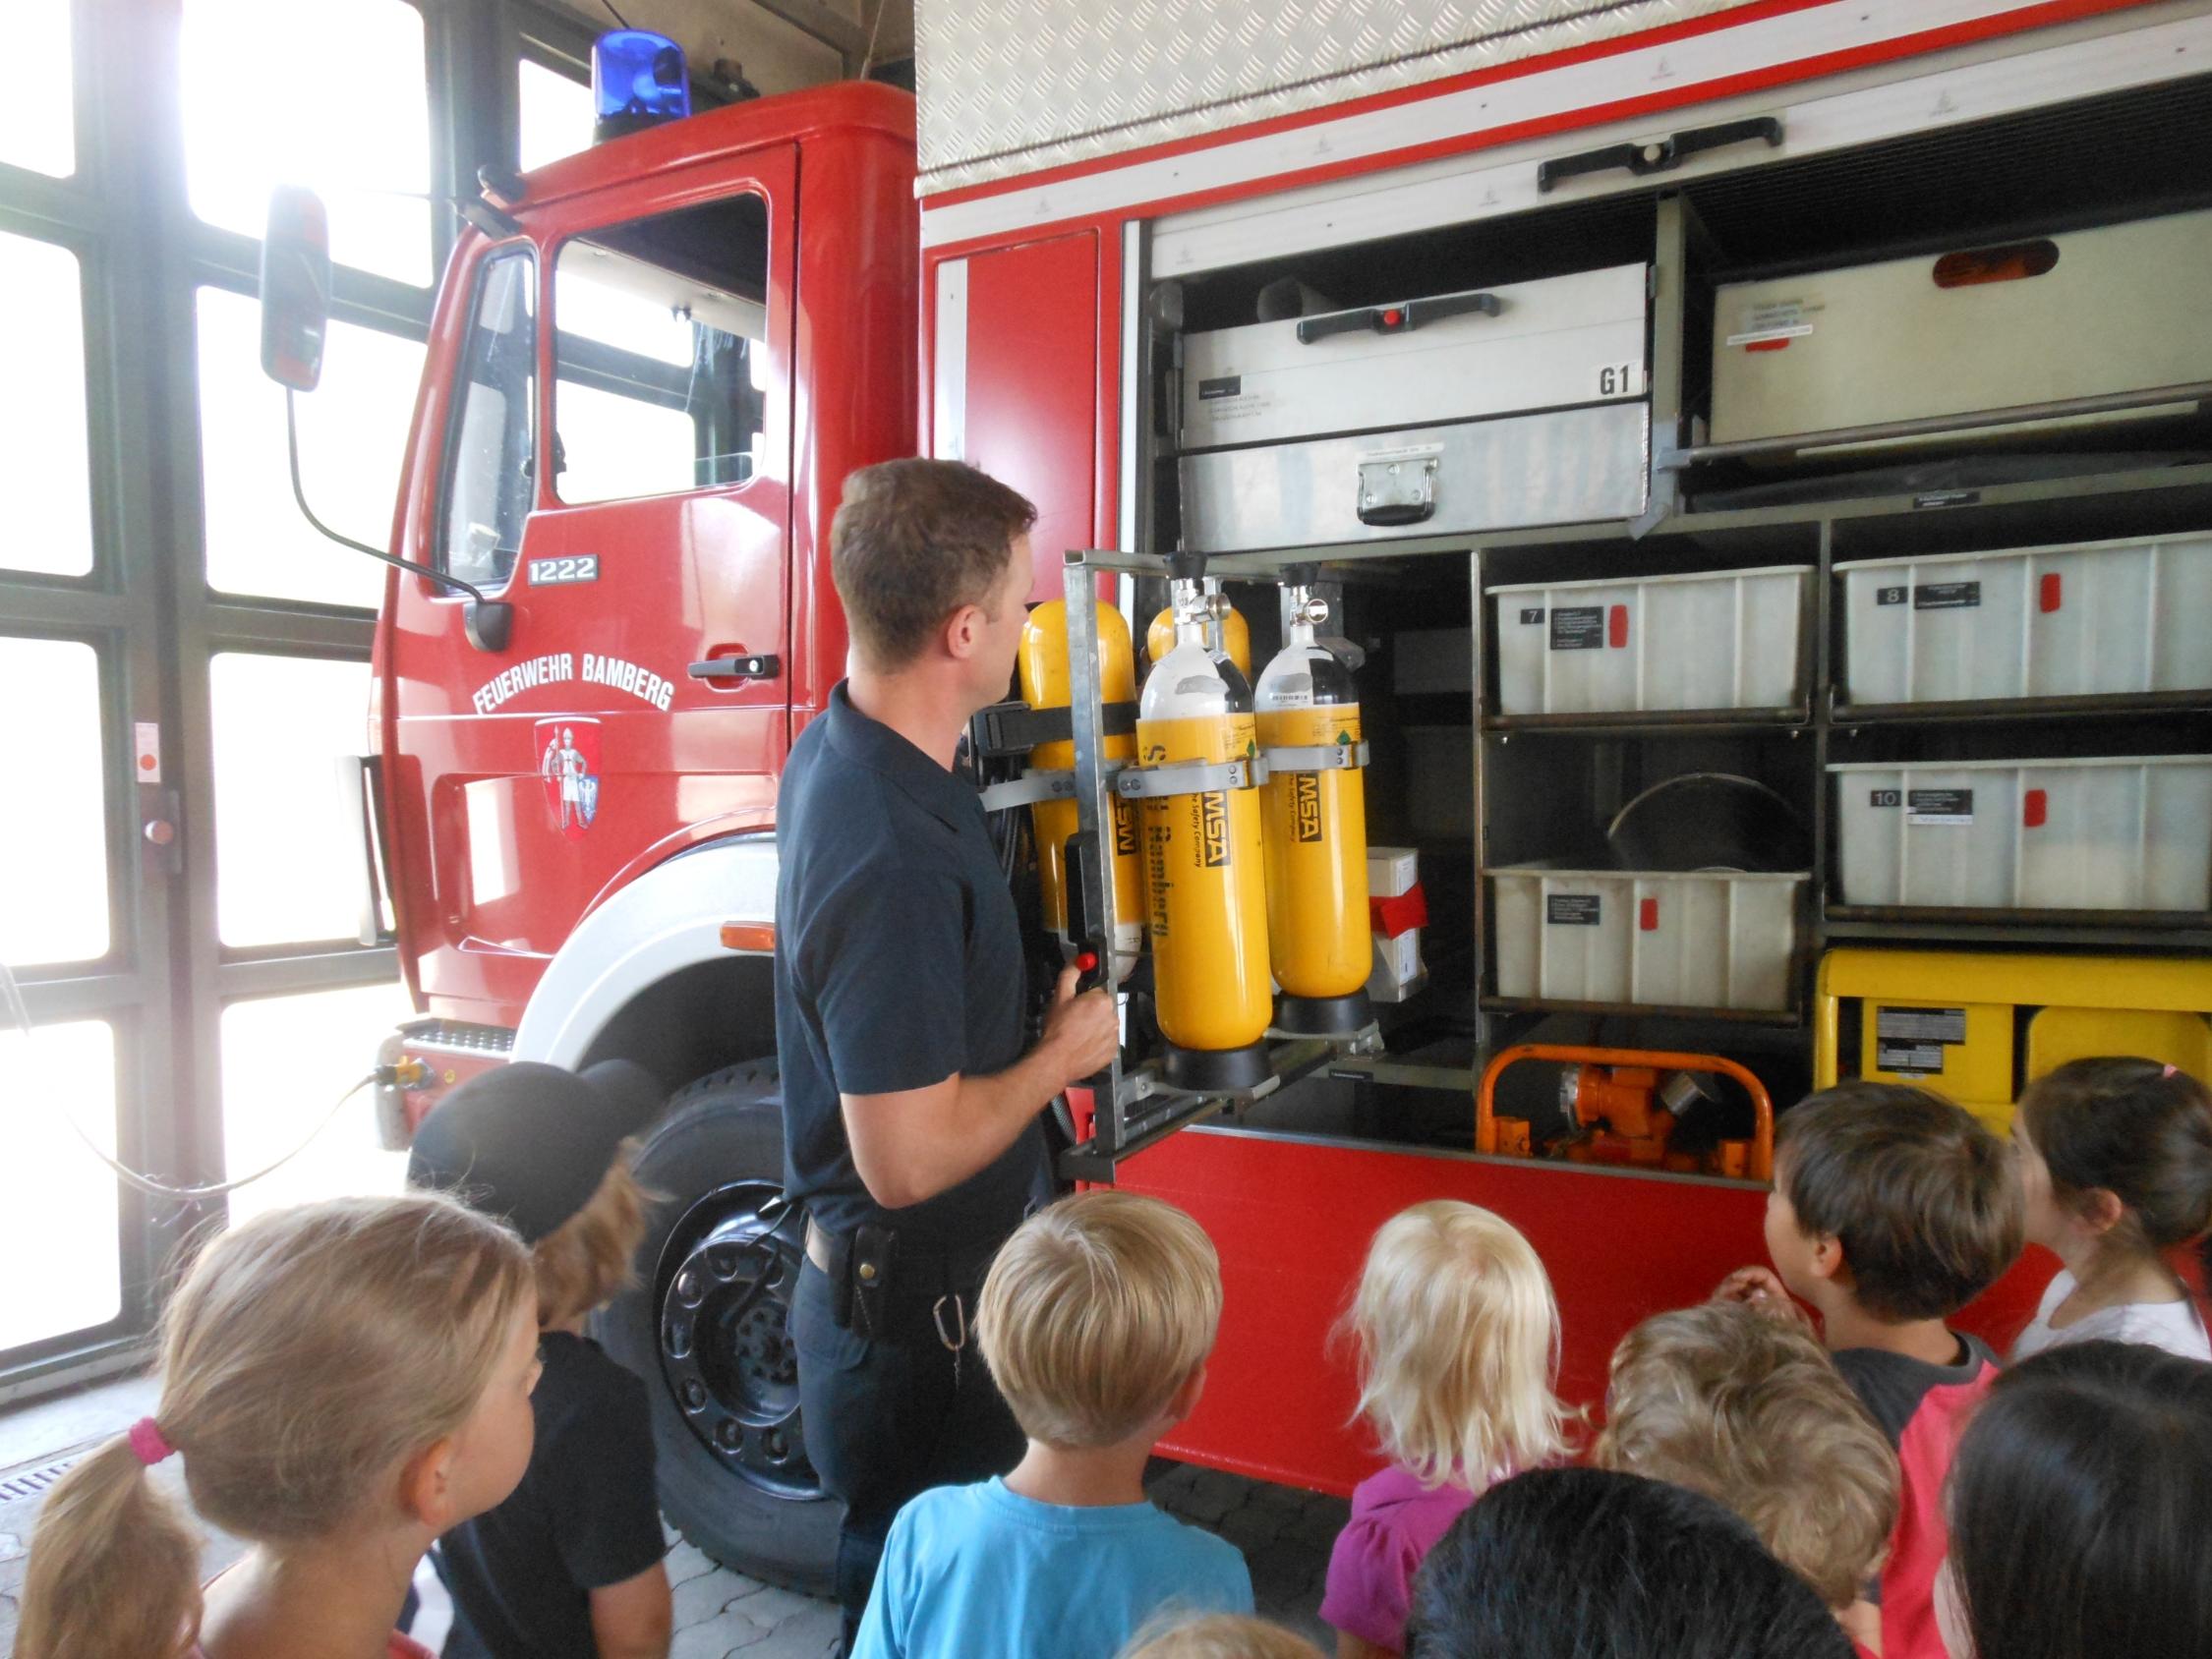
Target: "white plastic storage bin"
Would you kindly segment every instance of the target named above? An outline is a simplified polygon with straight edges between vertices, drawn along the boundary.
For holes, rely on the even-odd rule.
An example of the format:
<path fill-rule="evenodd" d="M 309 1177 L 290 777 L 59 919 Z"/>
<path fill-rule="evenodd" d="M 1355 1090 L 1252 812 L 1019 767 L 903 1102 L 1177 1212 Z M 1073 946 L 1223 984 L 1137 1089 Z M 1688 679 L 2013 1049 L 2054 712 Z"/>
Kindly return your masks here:
<path fill-rule="evenodd" d="M 1837 778 L 1841 898 L 1846 905 L 2044 910 L 2201 911 L 2212 907 L 2212 755 L 2060 760 L 1956 762 L 1919 765 L 1837 765 L 1829 769 Z"/>
<path fill-rule="evenodd" d="M 1520 865 L 1490 872 L 1498 992 L 1503 997 L 1565 1001 L 1784 1011 L 1790 1006 L 1790 971 L 1798 940 L 1799 897 L 1810 874 L 1592 872 Z"/>
<path fill-rule="evenodd" d="M 2117 541 L 1908 559 L 1881 559 L 1840 565 L 1845 613 L 1845 689 L 1850 703 L 1869 705 L 2189 691 L 2212 686 L 2212 535 Z"/>
<path fill-rule="evenodd" d="M 1814 573 L 1808 565 L 1493 588 L 1498 650 L 1500 713 L 1509 715 L 1784 708 L 1803 705 L 1804 601 Z"/>

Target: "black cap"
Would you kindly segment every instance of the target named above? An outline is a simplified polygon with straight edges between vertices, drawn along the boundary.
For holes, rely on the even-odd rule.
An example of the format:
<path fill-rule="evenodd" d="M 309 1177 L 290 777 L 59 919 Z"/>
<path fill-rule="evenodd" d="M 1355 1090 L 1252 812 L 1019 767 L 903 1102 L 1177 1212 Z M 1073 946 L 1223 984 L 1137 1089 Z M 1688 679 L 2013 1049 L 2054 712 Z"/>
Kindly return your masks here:
<path fill-rule="evenodd" d="M 414 1138 L 408 1173 L 409 1184 L 451 1191 L 478 1211 L 507 1219 L 528 1244 L 552 1234 L 588 1203 L 614 1161 L 620 1142 L 649 1124 L 666 1098 L 654 1076 L 628 1059 L 602 1061 L 578 1073 L 541 1062 L 517 1061 L 482 1073 L 451 1091 L 425 1116 Z"/>

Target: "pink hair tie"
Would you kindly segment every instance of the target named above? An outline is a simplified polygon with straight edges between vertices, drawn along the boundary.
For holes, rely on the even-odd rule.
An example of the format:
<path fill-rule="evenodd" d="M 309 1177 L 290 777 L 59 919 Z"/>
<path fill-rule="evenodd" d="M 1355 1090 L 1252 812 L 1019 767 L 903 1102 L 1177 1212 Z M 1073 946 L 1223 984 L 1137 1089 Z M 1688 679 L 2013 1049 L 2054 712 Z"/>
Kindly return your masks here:
<path fill-rule="evenodd" d="M 142 1465 L 149 1467 L 175 1455 L 176 1449 L 166 1438 L 153 1418 L 149 1416 L 139 1419 L 129 1430 L 127 1438 L 132 1451 Z"/>

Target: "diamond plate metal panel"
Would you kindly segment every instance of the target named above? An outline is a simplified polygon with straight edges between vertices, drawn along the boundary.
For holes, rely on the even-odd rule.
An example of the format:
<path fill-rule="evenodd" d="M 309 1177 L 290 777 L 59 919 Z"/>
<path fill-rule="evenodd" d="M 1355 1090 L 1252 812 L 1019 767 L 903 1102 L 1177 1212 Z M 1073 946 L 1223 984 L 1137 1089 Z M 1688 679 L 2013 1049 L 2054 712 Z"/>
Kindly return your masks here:
<path fill-rule="evenodd" d="M 1335 103 L 1735 9 L 1751 0 L 916 0 L 916 40 L 921 194 L 991 181 Z"/>

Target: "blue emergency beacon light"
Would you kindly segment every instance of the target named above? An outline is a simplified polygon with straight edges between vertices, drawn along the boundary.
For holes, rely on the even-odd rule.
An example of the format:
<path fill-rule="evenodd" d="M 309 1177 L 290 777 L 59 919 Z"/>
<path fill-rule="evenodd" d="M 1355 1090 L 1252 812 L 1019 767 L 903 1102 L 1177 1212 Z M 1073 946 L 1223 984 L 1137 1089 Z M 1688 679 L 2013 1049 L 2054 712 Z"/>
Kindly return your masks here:
<path fill-rule="evenodd" d="M 685 58 L 682 49 L 669 37 L 650 31 L 626 29 L 607 32 L 597 39 L 592 50 L 592 83 L 596 113 L 594 140 L 599 143 L 691 114 Z"/>

